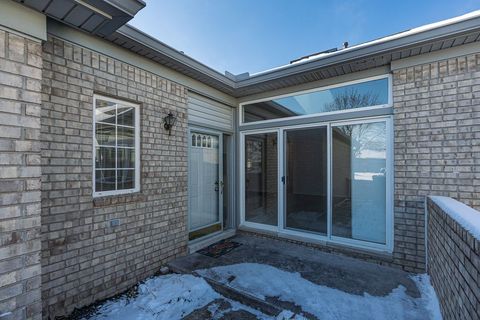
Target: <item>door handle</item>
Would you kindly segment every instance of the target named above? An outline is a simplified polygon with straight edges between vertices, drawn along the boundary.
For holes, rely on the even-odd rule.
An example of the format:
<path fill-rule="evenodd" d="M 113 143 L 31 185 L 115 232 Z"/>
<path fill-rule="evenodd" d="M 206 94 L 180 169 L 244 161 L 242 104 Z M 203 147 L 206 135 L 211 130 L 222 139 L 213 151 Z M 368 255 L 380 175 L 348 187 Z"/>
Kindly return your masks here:
<path fill-rule="evenodd" d="M 215 186 L 215 191 L 218 191 L 223 192 L 224 184 L 224 182 L 222 181 L 218 181 L 218 180 L 214 182 Z"/>

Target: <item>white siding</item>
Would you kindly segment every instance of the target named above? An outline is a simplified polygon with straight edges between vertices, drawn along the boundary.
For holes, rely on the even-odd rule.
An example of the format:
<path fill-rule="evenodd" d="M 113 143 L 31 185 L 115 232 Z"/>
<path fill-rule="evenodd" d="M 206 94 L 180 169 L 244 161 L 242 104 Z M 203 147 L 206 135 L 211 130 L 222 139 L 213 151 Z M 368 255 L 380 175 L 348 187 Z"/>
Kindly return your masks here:
<path fill-rule="evenodd" d="M 234 126 L 234 110 L 233 108 L 212 100 L 193 93 L 189 93 L 188 102 L 188 120 L 190 124 L 199 125 L 209 128 L 219 129 L 224 131 L 233 132 Z"/>

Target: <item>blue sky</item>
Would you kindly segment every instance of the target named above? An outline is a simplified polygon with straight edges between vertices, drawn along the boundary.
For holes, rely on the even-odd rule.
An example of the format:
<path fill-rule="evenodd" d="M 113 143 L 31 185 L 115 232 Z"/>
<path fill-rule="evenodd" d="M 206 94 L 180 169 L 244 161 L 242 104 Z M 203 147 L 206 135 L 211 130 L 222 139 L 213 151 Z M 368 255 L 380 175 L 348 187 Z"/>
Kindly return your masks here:
<path fill-rule="evenodd" d="M 235 74 L 246 72 L 254 73 L 289 63 L 293 59 L 316 52 L 339 46 L 345 41 L 353 45 L 422 25 L 457 16 L 480 8 L 480 2 L 476 0 L 403 0 L 399 1 L 379 0 L 338 1 L 332 0 L 147 0 L 147 6 L 130 22 L 132 25 L 222 73 L 227 70 Z"/>

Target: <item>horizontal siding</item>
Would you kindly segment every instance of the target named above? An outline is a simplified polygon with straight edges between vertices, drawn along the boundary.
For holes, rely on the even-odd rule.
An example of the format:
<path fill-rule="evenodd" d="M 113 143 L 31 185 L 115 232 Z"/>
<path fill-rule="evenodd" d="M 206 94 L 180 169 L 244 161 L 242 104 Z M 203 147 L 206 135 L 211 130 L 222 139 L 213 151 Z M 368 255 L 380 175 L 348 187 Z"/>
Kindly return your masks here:
<path fill-rule="evenodd" d="M 233 108 L 193 93 L 189 93 L 188 102 L 188 120 L 190 124 L 201 125 L 207 127 L 229 131 L 233 131 L 234 125 L 234 110 Z"/>

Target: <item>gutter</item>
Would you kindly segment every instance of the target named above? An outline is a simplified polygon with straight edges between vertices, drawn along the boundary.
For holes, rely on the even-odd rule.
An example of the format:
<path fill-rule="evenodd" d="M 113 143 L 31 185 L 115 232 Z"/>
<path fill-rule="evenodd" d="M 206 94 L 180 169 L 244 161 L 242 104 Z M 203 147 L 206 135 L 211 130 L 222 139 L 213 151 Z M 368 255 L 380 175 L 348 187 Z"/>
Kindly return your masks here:
<path fill-rule="evenodd" d="M 233 89 L 236 87 L 236 82 L 210 67 L 190 57 L 158 40 L 151 36 L 128 24 L 126 24 L 115 32 L 139 44 L 159 53 L 160 56 L 164 56 L 168 59 L 170 59 L 179 64 L 183 65 L 187 68 L 191 69 L 196 72 L 200 73 L 220 83 Z"/>
<path fill-rule="evenodd" d="M 459 36 L 480 29 L 480 11 L 476 11 L 466 15 L 428 25 L 390 36 L 389 36 L 334 52 L 319 55 L 317 58 L 313 57 L 303 62 L 299 62 L 279 67 L 252 75 L 247 79 L 237 82 L 237 88 L 241 88 L 268 81 L 321 68 L 368 57 L 388 53 L 396 50 L 408 48 L 430 42 L 439 41 L 454 36 Z M 432 26 L 429 30 L 428 26 Z"/>

